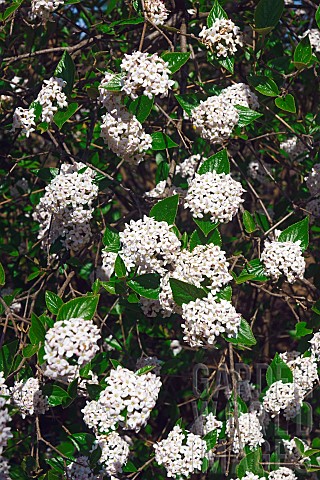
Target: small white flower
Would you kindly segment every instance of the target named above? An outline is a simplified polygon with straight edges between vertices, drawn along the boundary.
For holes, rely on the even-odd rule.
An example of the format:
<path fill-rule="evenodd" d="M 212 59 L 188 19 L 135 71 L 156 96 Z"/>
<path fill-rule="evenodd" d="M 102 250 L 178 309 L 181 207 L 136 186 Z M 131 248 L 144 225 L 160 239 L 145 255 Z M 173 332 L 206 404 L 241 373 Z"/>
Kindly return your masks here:
<path fill-rule="evenodd" d="M 266 241 L 264 249 L 261 255 L 261 260 L 264 265 L 266 275 L 269 275 L 277 281 L 281 275 L 285 275 L 289 283 L 293 283 L 297 279 L 303 279 L 305 270 L 305 262 L 300 244 L 300 242 L 296 242 L 288 241 L 284 242 L 276 241 Z"/>
<path fill-rule="evenodd" d="M 221 18 L 215 20 L 211 27 L 204 26 L 199 35 L 205 45 L 209 49 L 218 57 L 226 57 L 234 55 L 237 51 L 238 47 L 243 45 L 242 38 L 239 27 L 235 25 L 233 21 L 229 19 L 219 19 Z"/>
<path fill-rule="evenodd" d="M 284 383 L 280 380 L 273 383 L 268 389 L 265 395 L 263 402 L 263 408 L 268 412 L 270 412 L 272 417 L 276 416 L 280 413 L 283 413 L 286 419 L 290 419 L 295 417 L 300 410 L 303 401 L 303 397 L 299 388 L 293 383 Z"/>
<path fill-rule="evenodd" d="M 297 478 L 293 471 L 293 470 L 290 469 L 286 467 L 280 467 L 280 468 L 276 470 L 269 473 L 269 475 L 268 479 L 271 480 L 297 480 Z"/>
<path fill-rule="evenodd" d="M 11 392 L 13 403 L 18 406 L 21 413 L 22 418 L 24 418 L 28 415 L 40 415 L 45 413 L 49 409 L 49 405 L 46 397 L 42 393 L 40 387 L 39 380 L 35 378 L 30 378 L 25 382 L 21 381 L 15 382 L 14 386 L 11 388 Z"/>
<path fill-rule="evenodd" d="M 226 427 L 226 434 L 230 439 L 233 435 L 233 450 L 235 453 L 239 453 L 240 449 L 247 445 L 252 451 L 257 447 L 262 445 L 265 441 L 263 437 L 262 428 L 256 411 L 250 413 L 244 413 L 240 415 L 238 419 L 239 423 L 240 441 L 239 440 L 238 432 L 234 420 L 234 416 L 227 420 Z"/>
<path fill-rule="evenodd" d="M 156 25 L 163 25 L 165 22 L 169 14 L 169 12 L 166 7 L 164 2 L 161 0 L 145 0 L 144 3 L 145 12 L 148 18 Z"/>

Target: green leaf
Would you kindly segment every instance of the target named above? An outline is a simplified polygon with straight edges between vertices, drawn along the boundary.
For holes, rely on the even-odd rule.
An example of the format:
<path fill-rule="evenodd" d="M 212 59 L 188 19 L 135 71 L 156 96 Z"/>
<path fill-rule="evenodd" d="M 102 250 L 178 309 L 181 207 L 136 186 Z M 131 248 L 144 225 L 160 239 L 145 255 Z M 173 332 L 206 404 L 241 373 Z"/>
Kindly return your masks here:
<path fill-rule="evenodd" d="M 78 451 L 84 453 L 88 453 L 90 452 L 95 441 L 95 436 L 89 433 L 80 432 L 82 433 L 75 433 L 71 435 L 68 437 L 72 442 L 75 446 Z"/>
<path fill-rule="evenodd" d="M 230 174 L 230 165 L 227 150 L 223 149 L 210 157 L 203 162 L 200 166 L 198 170 L 198 174 L 204 174 L 208 172 L 215 172 L 219 174 L 221 173 Z"/>
<path fill-rule="evenodd" d="M 177 94 L 175 97 L 182 108 L 190 117 L 192 114 L 193 109 L 200 105 L 202 99 L 203 101 L 204 97 L 205 96 L 200 96 L 197 94 L 185 94 L 181 95 Z"/>
<path fill-rule="evenodd" d="M 248 210 L 244 210 L 242 217 L 244 227 L 247 233 L 251 233 L 253 232 L 257 229 L 256 224 L 253 217 Z"/>
<path fill-rule="evenodd" d="M 205 236 L 208 236 L 209 233 L 218 227 L 219 223 L 213 223 L 211 220 L 207 219 L 211 217 L 210 216 L 209 214 L 205 216 L 202 219 L 198 218 L 193 218 L 194 221 L 199 228 Z"/>
<path fill-rule="evenodd" d="M 179 195 L 173 195 L 175 196 L 168 197 L 160 201 L 153 206 L 149 214 L 149 217 L 153 217 L 155 220 L 160 222 L 163 221 L 167 222 L 170 225 L 174 225 L 177 212 L 179 200 Z"/>
<path fill-rule="evenodd" d="M 234 73 L 234 69 L 235 59 L 234 57 L 224 57 L 226 58 L 221 57 L 217 57 L 216 60 L 218 63 L 220 65 L 232 74 Z"/>
<path fill-rule="evenodd" d="M 254 15 L 254 27 L 256 31 L 263 34 L 267 34 L 276 26 L 280 19 L 284 9 L 284 0 L 260 0 L 255 10 Z"/>
<path fill-rule="evenodd" d="M 263 282 L 268 281 L 269 278 L 265 275 L 263 264 L 261 263 L 260 259 L 254 259 L 250 261 L 249 261 L 244 268 L 238 277 L 237 276 L 236 282 L 237 284 L 241 284 L 247 281 Z"/>
<path fill-rule="evenodd" d="M 293 383 L 293 375 L 291 370 L 287 364 L 283 361 L 278 353 L 276 353 L 274 358 L 268 368 L 266 374 L 266 379 L 268 386 L 269 386 L 276 382 L 281 380 L 285 383 Z"/>
<path fill-rule="evenodd" d="M 253 346 L 257 343 L 252 331 L 252 330 L 249 324 L 245 319 L 241 318 L 241 321 L 239 330 L 237 335 L 236 338 L 231 338 L 225 337 L 227 341 L 235 345 Z"/>
<path fill-rule="evenodd" d="M 63 304 L 64 303 L 60 297 L 56 294 L 52 292 L 46 290 L 45 294 L 45 298 L 47 309 L 52 313 L 56 315 L 58 313 L 59 309 Z"/>
<path fill-rule="evenodd" d="M 278 96 L 280 92 L 278 87 L 276 83 L 270 78 L 265 76 L 253 75 L 248 78 L 249 82 L 255 89 L 256 90 L 263 95 L 272 97 L 274 96 Z"/>
<path fill-rule="evenodd" d="M 35 101 L 34 101 L 30 104 L 29 109 L 29 110 L 32 109 L 34 110 L 35 120 L 36 124 L 39 120 L 42 112 L 42 106 L 39 102 Z"/>
<path fill-rule="evenodd" d="M 222 240 L 218 228 L 216 228 L 206 236 L 204 234 L 201 230 L 195 230 L 192 234 L 190 238 L 189 247 L 190 251 L 192 252 L 195 247 L 199 245 L 204 245 L 213 244 L 221 247 L 222 245 Z"/>
<path fill-rule="evenodd" d="M 317 9 L 315 16 L 315 19 L 318 27 L 320 30 L 320 5 Z"/>
<path fill-rule="evenodd" d="M 117 257 L 115 261 L 114 269 L 115 273 L 118 278 L 125 278 L 127 274 L 126 267 L 124 262 L 120 255 L 117 255 Z"/>
<path fill-rule="evenodd" d="M 294 95 L 289 94 L 285 95 L 286 96 L 276 98 L 275 101 L 275 105 L 282 110 L 292 113 L 296 113 L 296 109 L 295 100 L 293 96 Z"/>
<path fill-rule="evenodd" d="M 145 274 L 137 277 L 132 280 L 128 281 L 127 284 L 131 289 L 143 297 L 156 300 L 159 298 L 160 288 L 160 275 L 153 273 Z"/>
<path fill-rule="evenodd" d="M 44 395 L 48 396 L 48 402 L 50 406 L 56 406 L 61 405 L 70 398 L 70 397 L 66 391 L 61 387 L 57 385 L 53 384 L 48 384 L 44 386 L 42 390 Z"/>
<path fill-rule="evenodd" d="M 236 110 L 237 109 L 239 116 L 238 126 L 241 127 L 247 126 L 262 116 L 264 116 L 262 114 L 243 106 L 237 105 L 235 105 Z"/>
<path fill-rule="evenodd" d="M 305 35 L 301 40 L 297 46 L 294 52 L 294 63 L 297 69 L 303 68 L 307 66 L 311 60 L 312 56 L 312 47 L 311 47 L 309 35 Z"/>
<path fill-rule="evenodd" d="M 207 292 L 203 288 L 199 288 L 195 286 L 182 281 L 175 279 L 171 278 L 169 280 L 173 296 L 174 301 L 180 306 L 185 303 L 196 300 L 198 298 L 203 298 L 207 296 Z"/>
<path fill-rule="evenodd" d="M 3 345 L 0 350 L 0 371 L 4 371 L 4 376 L 6 377 L 10 374 L 12 366 L 13 366 L 17 350 L 18 344 L 18 340 L 13 341 L 13 342 Z"/>
<path fill-rule="evenodd" d="M 34 355 L 38 352 L 39 348 L 39 344 L 35 344 L 37 345 L 27 345 L 23 350 L 23 357 L 28 358 L 32 357 Z"/>
<path fill-rule="evenodd" d="M 307 216 L 304 219 L 290 226 L 281 232 L 278 238 L 278 242 L 284 242 L 288 241 L 295 242 L 300 241 L 300 246 L 303 251 L 308 247 L 309 241 L 309 220 Z"/>
<path fill-rule="evenodd" d="M 227 286 L 221 289 L 216 293 L 215 298 L 217 301 L 224 300 L 231 302 L 232 298 L 232 287 L 229 285 L 227 285 Z"/>
<path fill-rule="evenodd" d="M 148 117 L 152 109 L 154 102 L 154 98 L 150 99 L 150 98 L 144 95 L 140 96 L 130 103 L 128 110 L 135 116 L 140 123 L 143 123 Z"/>
<path fill-rule="evenodd" d="M 96 310 L 99 300 L 99 295 L 88 295 L 82 297 L 73 299 L 66 303 L 60 307 L 57 316 L 57 320 L 68 320 L 72 318 L 82 318 L 85 320 L 91 320 L 95 314 Z"/>
<path fill-rule="evenodd" d="M 123 74 L 121 73 L 119 74 L 115 74 L 108 83 L 103 86 L 107 91 L 118 92 L 120 92 L 122 89 L 122 82 Z"/>
<path fill-rule="evenodd" d="M 178 144 L 177 144 L 169 137 L 165 134 L 161 132 L 155 132 L 151 134 L 152 140 L 152 149 L 157 151 L 162 150 L 166 150 L 164 149 L 178 147 Z"/>
<path fill-rule="evenodd" d="M 307 324 L 307 322 L 301 321 L 303 322 L 298 322 L 295 327 L 295 333 L 294 333 L 296 337 L 300 338 L 310 334 L 314 331 L 312 330 L 314 329 L 306 328 Z"/>
<path fill-rule="evenodd" d="M 0 286 L 3 286 L 5 283 L 5 272 L 2 264 L 0 261 Z"/>
<path fill-rule="evenodd" d="M 145 374 L 155 369 L 156 367 L 155 365 L 151 366 L 150 364 L 149 366 L 145 366 L 136 371 L 135 374 L 140 376 Z"/>
<path fill-rule="evenodd" d="M 212 450 L 215 446 L 217 442 L 217 430 L 212 430 L 214 431 L 209 432 L 204 436 L 203 440 L 205 440 L 207 445 L 207 451 L 208 451 Z"/>
<path fill-rule="evenodd" d="M 70 103 L 66 109 L 64 110 L 60 110 L 56 112 L 53 118 L 54 123 L 61 129 L 63 125 L 68 121 L 77 110 L 78 108 L 78 103 Z"/>
<path fill-rule="evenodd" d="M 3 14 L 3 20 L 5 20 L 13 13 L 18 9 L 23 2 L 25 0 L 17 0 L 11 3 L 13 4 L 7 8 L 6 9 Z"/>
<path fill-rule="evenodd" d="M 69 96 L 72 92 L 75 76 L 75 65 L 69 53 L 65 51 L 55 70 L 54 75 L 56 77 L 61 78 L 67 82 L 67 84 L 64 89 Z"/>
<path fill-rule="evenodd" d="M 118 253 L 121 247 L 120 236 L 118 231 L 111 227 L 111 226 L 107 225 L 103 236 L 103 243 L 105 247 L 105 250 L 108 252 Z"/>
<path fill-rule="evenodd" d="M 248 472 L 250 472 L 260 477 L 264 477 L 264 471 L 261 465 L 261 461 L 262 455 L 260 448 L 256 450 L 249 453 L 243 458 L 240 461 L 236 469 L 237 475 L 241 480 Z"/>
<path fill-rule="evenodd" d="M 185 53 L 181 52 L 164 52 L 161 56 L 164 61 L 168 63 L 168 67 L 170 70 L 172 74 L 178 71 L 188 60 L 190 56 L 189 52 Z"/>
<path fill-rule="evenodd" d="M 207 21 L 207 25 L 209 28 L 212 27 L 212 26 L 217 19 L 228 19 L 228 16 L 219 3 L 218 0 L 214 0 L 214 4 L 208 16 Z"/>
<path fill-rule="evenodd" d="M 123 464 L 122 471 L 126 473 L 133 472 L 137 472 L 137 468 L 136 467 L 133 463 L 133 462 L 129 460 L 124 466 Z"/>
<path fill-rule="evenodd" d="M 44 342 L 46 331 L 40 319 L 33 313 L 32 312 L 31 319 L 31 326 L 28 333 L 30 340 L 33 345 L 38 345 L 42 342 Z"/>

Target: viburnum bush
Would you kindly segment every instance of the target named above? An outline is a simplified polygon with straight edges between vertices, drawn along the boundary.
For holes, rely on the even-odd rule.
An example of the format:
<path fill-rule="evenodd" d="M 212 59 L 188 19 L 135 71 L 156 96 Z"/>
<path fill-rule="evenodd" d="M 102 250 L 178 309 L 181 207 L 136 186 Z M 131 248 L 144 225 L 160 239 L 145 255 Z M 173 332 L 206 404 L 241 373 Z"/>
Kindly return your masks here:
<path fill-rule="evenodd" d="M 95 480 L 229 479 L 234 480 L 297 480 L 320 478 L 320 434 L 319 373 L 320 349 L 320 121 L 319 110 L 320 10 L 317 0 L 0 0 L 1 52 L 0 101 L 1 138 L 0 291 L 0 480 Z"/>

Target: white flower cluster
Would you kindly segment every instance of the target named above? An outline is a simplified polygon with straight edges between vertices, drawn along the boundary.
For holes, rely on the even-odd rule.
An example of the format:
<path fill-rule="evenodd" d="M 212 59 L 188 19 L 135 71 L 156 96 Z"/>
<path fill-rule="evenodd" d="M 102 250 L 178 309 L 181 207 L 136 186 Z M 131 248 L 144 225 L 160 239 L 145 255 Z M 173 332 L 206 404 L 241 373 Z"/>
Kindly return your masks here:
<path fill-rule="evenodd" d="M 286 467 L 280 467 L 280 468 L 276 470 L 269 473 L 269 475 L 268 479 L 271 480 L 297 480 L 297 478 L 293 471 L 290 469 Z"/>
<path fill-rule="evenodd" d="M 188 191 L 185 201 L 185 208 L 189 208 L 195 218 L 203 218 L 205 214 L 209 214 L 212 222 L 226 222 L 231 221 L 236 214 L 243 200 L 241 196 L 244 190 L 240 182 L 235 181 L 230 174 L 212 172 L 208 172 L 202 175 L 196 174 L 194 179 L 190 180 Z"/>
<path fill-rule="evenodd" d="M 312 196 L 316 197 L 320 195 L 320 163 L 314 165 L 311 171 L 307 177 L 305 178 L 307 186 Z"/>
<path fill-rule="evenodd" d="M 242 37 L 239 27 L 235 25 L 233 21 L 229 19 L 219 19 L 221 18 L 215 20 L 212 26 L 208 28 L 205 25 L 199 35 L 205 45 L 209 49 L 218 57 L 227 57 L 235 54 L 239 46 L 243 45 Z"/>
<path fill-rule="evenodd" d="M 223 424 L 223 422 L 219 421 L 214 414 L 210 412 L 209 414 L 203 416 L 203 434 L 205 435 L 213 431 L 217 431 L 217 438 L 218 438 L 221 432 Z"/>
<path fill-rule="evenodd" d="M 145 193 L 146 196 L 152 198 L 157 198 L 165 196 L 166 197 L 172 196 L 178 193 L 183 200 L 184 196 L 185 198 L 186 190 L 181 189 L 180 187 L 175 187 L 173 184 L 171 187 L 167 188 L 167 182 L 168 181 L 164 180 L 158 183 L 155 188 L 154 188 L 150 191 Z"/>
<path fill-rule="evenodd" d="M 99 102 L 107 109 L 107 113 L 102 117 L 101 136 L 110 149 L 118 156 L 129 162 L 139 164 L 144 158 L 145 153 L 152 145 L 152 137 L 145 132 L 141 124 L 134 115 L 129 112 L 121 102 L 121 95 L 117 92 L 111 92 L 106 89 L 106 85 L 111 81 L 114 76 L 112 73 L 106 72 L 104 77 L 99 86 Z"/>
<path fill-rule="evenodd" d="M 104 250 L 103 249 L 101 253 L 102 261 L 102 270 L 100 273 L 99 278 L 103 280 L 109 281 L 110 278 L 114 271 L 115 262 L 117 257 L 117 253 L 112 252 L 108 252 Z"/>
<path fill-rule="evenodd" d="M 7 426 L 7 424 L 11 419 L 9 414 L 7 408 L 5 408 L 6 402 L 5 398 L 4 398 L 0 396 L 0 455 L 2 454 L 3 450 L 6 446 L 9 439 L 12 438 L 11 427 Z"/>
<path fill-rule="evenodd" d="M 166 63 L 157 53 L 151 55 L 138 51 L 136 51 L 130 55 L 126 54 L 121 64 L 121 70 L 126 73 L 124 74 L 122 90 L 134 99 L 143 94 L 151 98 L 155 95 L 167 96 L 175 81 L 169 79 L 170 72 L 167 61 Z"/>
<path fill-rule="evenodd" d="M 110 374 L 107 380 L 107 385 L 106 389 L 102 391 L 97 401 L 88 402 L 82 411 L 84 415 L 84 420 L 86 424 L 97 432 L 106 432 L 111 429 L 115 429 L 118 422 L 125 429 L 130 429 L 138 431 L 147 423 L 150 414 L 156 403 L 161 386 L 160 378 L 150 372 L 142 375 L 138 375 L 128 369 L 118 366 L 117 369 L 111 370 Z M 123 414 L 126 409 L 126 415 Z"/>
<path fill-rule="evenodd" d="M 238 105 L 254 110 L 259 108 L 259 103 L 258 98 L 255 93 L 250 90 L 249 86 L 243 83 L 237 83 L 222 90 L 220 95 L 221 95 L 233 105 L 233 106 Z"/>
<path fill-rule="evenodd" d="M 247 471 L 245 475 L 240 479 L 243 480 L 265 480 L 265 477 L 259 477 L 259 475 L 257 475 L 251 472 Z M 240 480 L 238 477 L 236 480 Z"/>
<path fill-rule="evenodd" d="M 242 83 L 239 83 L 228 87 L 221 91 L 219 95 L 208 97 L 205 101 L 201 101 L 199 105 L 192 110 L 191 117 L 191 121 L 201 137 L 212 143 L 221 143 L 230 137 L 234 128 L 237 124 L 239 120 L 239 113 L 235 107 L 238 105 L 253 109 L 258 108 L 259 104 L 257 96 L 252 92 L 248 86 Z"/>
<path fill-rule="evenodd" d="M 280 413 L 284 412 L 283 413 L 286 419 L 290 419 L 295 417 L 299 411 L 303 400 L 300 389 L 293 383 L 284 383 L 280 380 L 273 383 L 268 389 L 263 400 L 263 408 L 268 412 L 274 417 Z"/>
<path fill-rule="evenodd" d="M 196 130 L 200 135 L 203 138 L 211 143 L 221 143 L 230 137 L 234 128 L 237 124 L 239 120 L 239 114 L 235 107 L 222 95 L 210 97 L 204 101 L 201 101 L 199 105 L 192 110 L 191 116 L 191 120 Z"/>
<path fill-rule="evenodd" d="M 200 167 L 202 163 L 207 159 L 200 154 L 196 154 L 191 156 L 187 158 L 181 163 L 177 165 L 175 173 L 180 175 L 182 178 L 191 179 L 193 178 L 198 167 Z"/>
<path fill-rule="evenodd" d="M 95 175 L 93 169 L 87 168 L 83 163 L 79 162 L 73 165 L 67 164 L 62 164 L 60 172 L 45 189 L 45 194 L 41 199 L 33 215 L 34 220 L 40 223 L 40 230 L 38 238 L 43 240 L 43 245 L 52 244 L 60 237 L 64 246 L 68 249 L 78 250 L 82 247 L 90 240 L 91 234 L 90 222 L 93 211 L 92 204 L 98 193 L 98 187 L 94 182 Z M 78 173 L 81 169 L 82 173 Z"/>
<path fill-rule="evenodd" d="M 9 471 L 10 467 L 9 464 L 8 459 L 2 456 L 0 456 L 0 480 L 11 480 L 11 478 L 9 475 Z"/>
<path fill-rule="evenodd" d="M 182 325 L 184 334 L 184 340 L 192 346 L 213 345 L 220 334 L 224 333 L 229 337 L 233 337 L 237 335 L 241 320 L 241 316 L 235 309 L 229 301 L 223 299 L 217 303 L 213 294 L 209 293 L 208 297 L 201 299 L 199 298 L 194 301 L 182 305 L 182 317 L 184 321 Z"/>
<path fill-rule="evenodd" d="M 145 0 L 144 2 L 144 6 L 146 15 L 149 19 L 152 22 L 156 25 L 163 25 L 165 22 L 167 18 L 169 13 L 166 7 L 164 2 L 161 0 Z"/>
<path fill-rule="evenodd" d="M 293 375 L 293 380 L 295 385 L 301 393 L 301 397 L 305 397 L 312 389 L 315 383 L 319 381 L 319 378 L 317 368 L 317 363 L 313 357 L 307 357 L 299 356 L 294 359 L 286 361 L 280 353 L 281 358 L 285 361 L 292 371 Z"/>
<path fill-rule="evenodd" d="M 36 116 L 34 112 L 34 108 L 26 109 L 21 107 L 17 107 L 14 112 L 13 116 L 13 120 L 12 131 L 14 131 L 17 129 L 22 129 L 22 133 L 25 133 L 27 138 L 29 137 L 31 133 L 35 131 L 36 126 L 35 121 Z"/>
<path fill-rule="evenodd" d="M 71 480 L 96 480 L 103 477 L 97 477 L 92 471 L 90 465 L 89 458 L 85 456 L 80 456 L 73 462 L 67 466 L 67 472 L 68 476 L 67 478 Z"/>
<path fill-rule="evenodd" d="M 134 115 L 129 112 L 122 106 L 120 106 L 108 112 L 102 117 L 101 136 L 110 149 L 118 156 L 129 162 L 139 164 L 144 158 L 145 153 L 152 145 L 152 137 L 145 132 L 141 124 Z"/>
<path fill-rule="evenodd" d="M 206 442 L 198 435 L 196 435 L 187 431 L 184 432 L 179 426 L 175 426 L 166 439 L 156 443 L 154 446 L 155 452 L 155 459 L 158 464 L 164 466 L 167 472 L 167 476 L 171 478 L 183 477 L 187 478 L 196 471 L 201 471 L 202 460 L 206 457 Z"/>
<path fill-rule="evenodd" d="M 99 462 L 103 465 L 104 469 L 109 476 L 116 475 L 122 472 L 122 466 L 126 464 L 129 456 L 129 444 L 116 432 L 112 432 L 107 435 L 98 435 L 97 437 L 96 446 L 99 446 L 101 448 L 102 452 Z"/>
<path fill-rule="evenodd" d="M 71 380 L 77 377 L 80 368 L 92 360 L 99 349 L 97 342 L 101 338 L 99 328 L 90 320 L 85 320 L 81 318 L 70 318 L 72 319 L 58 321 L 46 333 L 44 346 L 45 352 L 44 358 L 46 361 L 45 374 L 51 378 L 59 378 Z"/>
<path fill-rule="evenodd" d="M 239 440 L 238 432 L 234 420 L 234 416 L 227 420 L 226 427 L 226 433 L 229 438 L 233 438 L 233 444 L 232 448 L 235 453 L 239 453 L 240 449 L 247 445 L 251 450 L 255 449 L 257 447 L 262 445 L 265 441 L 263 437 L 262 431 L 262 427 L 260 423 L 256 412 L 249 413 L 244 413 L 240 415 L 238 419 L 239 423 L 240 441 Z"/>
<path fill-rule="evenodd" d="M 31 377 L 26 381 L 17 381 L 14 385 L 11 390 L 12 398 L 14 404 L 17 405 L 21 413 L 22 418 L 24 418 L 28 415 L 42 415 L 49 409 L 49 405 L 46 397 L 42 393 L 40 387 L 39 380 Z"/>
<path fill-rule="evenodd" d="M 68 105 L 67 98 L 63 90 L 66 85 L 66 81 L 60 78 L 55 77 L 51 77 L 50 79 L 44 81 L 44 85 L 38 95 L 36 101 L 39 102 L 42 107 L 41 120 L 44 122 L 51 123 L 54 115 L 58 109 L 58 107 L 62 109 Z"/>
<path fill-rule="evenodd" d="M 292 137 L 280 143 L 280 149 L 284 150 L 290 157 L 294 160 L 301 155 L 306 151 L 306 147 L 305 146 L 301 141 L 301 140 L 296 137 Z"/>
<path fill-rule="evenodd" d="M 318 332 L 314 334 L 312 338 L 309 342 L 311 345 L 311 352 L 312 356 L 319 360 L 320 360 L 320 332 Z"/>
<path fill-rule="evenodd" d="M 300 244 L 300 241 L 295 242 L 289 241 L 284 242 L 276 241 L 266 241 L 265 244 L 264 249 L 261 255 L 261 260 L 264 265 L 266 275 L 269 275 L 277 281 L 281 275 L 285 275 L 289 283 L 293 283 L 297 279 L 303 279 L 305 270 L 305 262 Z"/>
<path fill-rule="evenodd" d="M 40 17 L 45 23 L 49 18 L 51 13 L 56 10 L 59 6 L 64 4 L 64 0 L 32 0 L 31 5 L 32 11 L 32 15 Z"/>
<path fill-rule="evenodd" d="M 164 221 L 159 222 L 151 217 L 144 216 L 144 218 L 136 221 L 131 220 L 125 227 L 124 231 L 119 233 L 122 247 L 119 253 L 129 271 L 133 267 L 138 267 L 139 274 L 156 272 L 162 274 L 166 273 L 165 267 L 174 263 L 176 256 L 180 250 L 180 242 L 175 234 L 170 230 L 170 226 Z"/>

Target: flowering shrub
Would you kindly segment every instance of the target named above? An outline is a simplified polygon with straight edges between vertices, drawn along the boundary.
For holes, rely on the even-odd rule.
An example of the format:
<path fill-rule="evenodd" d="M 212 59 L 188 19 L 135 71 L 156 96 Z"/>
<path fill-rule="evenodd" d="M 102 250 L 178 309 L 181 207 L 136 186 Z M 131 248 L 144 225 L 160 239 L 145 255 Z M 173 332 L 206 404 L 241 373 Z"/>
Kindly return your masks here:
<path fill-rule="evenodd" d="M 0 480 L 155 480 L 176 479 L 299 480 L 320 478 L 319 401 L 320 321 L 320 178 L 318 93 L 320 50 L 320 6 L 313 0 L 120 0 L 0 0 L 1 37 L 0 118 L 1 123 L 0 358 Z"/>

